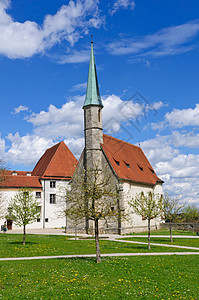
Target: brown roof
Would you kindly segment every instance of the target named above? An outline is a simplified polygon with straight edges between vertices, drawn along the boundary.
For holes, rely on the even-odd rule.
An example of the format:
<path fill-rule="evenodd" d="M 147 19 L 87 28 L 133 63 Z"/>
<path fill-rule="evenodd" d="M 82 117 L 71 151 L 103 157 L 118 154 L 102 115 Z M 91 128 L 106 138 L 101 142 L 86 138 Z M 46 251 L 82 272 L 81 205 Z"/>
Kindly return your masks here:
<path fill-rule="evenodd" d="M 6 187 L 13 188 L 20 188 L 24 187 L 35 188 L 42 188 L 42 186 L 40 182 L 39 177 L 35 176 L 27 176 L 27 173 L 31 173 L 32 172 L 17 171 L 6 171 L 5 174 L 5 180 L 1 182 L 0 183 L 0 187 L 3 188 L 8 188 Z M 12 176 L 13 172 L 16 172 L 17 174 L 18 175 L 13 175 Z"/>
<path fill-rule="evenodd" d="M 162 182 L 157 176 L 141 148 L 131 144 L 115 138 L 104 134 L 102 148 L 112 167 L 119 178 L 147 184 L 154 185 L 158 181 Z"/>
<path fill-rule="evenodd" d="M 39 176 L 42 178 L 70 178 L 72 177 L 78 162 L 77 160 L 72 153 L 68 148 L 63 141 L 54 146 L 46 150 L 46 151 L 40 159 L 36 165 L 32 172 L 32 175 Z"/>

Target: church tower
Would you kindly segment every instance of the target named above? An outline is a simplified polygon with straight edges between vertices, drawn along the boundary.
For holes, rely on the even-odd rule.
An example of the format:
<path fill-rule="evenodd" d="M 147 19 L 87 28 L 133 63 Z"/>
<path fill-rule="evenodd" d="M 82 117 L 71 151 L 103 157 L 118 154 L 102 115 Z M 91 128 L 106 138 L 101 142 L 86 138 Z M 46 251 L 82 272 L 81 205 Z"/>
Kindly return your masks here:
<path fill-rule="evenodd" d="M 94 54 L 93 45 L 93 41 L 91 41 L 91 48 L 89 69 L 87 85 L 87 89 L 86 96 L 83 107 L 84 111 L 84 124 L 85 146 L 85 150 L 84 165 L 85 169 L 91 169 L 96 166 L 99 167 L 101 164 L 101 148 L 100 144 L 103 143 L 102 115 L 101 111 L 103 106 L 100 95 L 99 90 L 97 75 Z"/>

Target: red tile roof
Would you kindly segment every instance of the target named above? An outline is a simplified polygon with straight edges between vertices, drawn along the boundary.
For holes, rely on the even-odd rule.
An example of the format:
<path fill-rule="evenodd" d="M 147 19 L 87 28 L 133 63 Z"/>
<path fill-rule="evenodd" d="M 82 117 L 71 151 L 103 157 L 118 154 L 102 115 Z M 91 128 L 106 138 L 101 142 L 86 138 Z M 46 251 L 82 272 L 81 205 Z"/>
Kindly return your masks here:
<path fill-rule="evenodd" d="M 54 146 L 46 150 L 46 151 L 40 159 L 32 172 L 32 175 L 39 176 L 42 178 L 70 178 L 72 177 L 78 162 L 77 160 L 72 153 L 68 148 L 63 141 Z"/>
<path fill-rule="evenodd" d="M 156 175 L 155 172 L 146 157 L 141 148 L 131 144 L 115 138 L 104 134 L 102 148 L 112 167 L 119 178 L 152 185 L 156 184 L 157 181 L 162 182 Z"/>
<path fill-rule="evenodd" d="M 0 183 L 0 187 L 3 188 L 20 188 L 24 187 L 35 188 L 42 188 L 42 186 L 40 182 L 39 177 L 35 176 L 27 176 L 26 174 L 31 172 L 18 171 L 6 171 L 5 174 L 5 180 L 1 182 Z M 18 175 L 13 175 L 12 176 L 13 172 L 16 172 L 17 174 Z"/>

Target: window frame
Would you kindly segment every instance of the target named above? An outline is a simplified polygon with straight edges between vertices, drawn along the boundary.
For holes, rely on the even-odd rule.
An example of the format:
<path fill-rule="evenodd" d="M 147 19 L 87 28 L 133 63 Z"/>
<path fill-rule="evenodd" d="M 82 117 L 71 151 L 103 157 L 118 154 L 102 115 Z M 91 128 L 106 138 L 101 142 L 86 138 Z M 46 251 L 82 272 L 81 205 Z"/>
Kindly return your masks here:
<path fill-rule="evenodd" d="M 56 181 L 54 180 L 50 180 L 50 188 L 56 188 Z"/>
<path fill-rule="evenodd" d="M 50 201 L 49 199 L 50 204 L 56 204 L 56 194 L 54 193 L 52 194 L 50 194 Z"/>

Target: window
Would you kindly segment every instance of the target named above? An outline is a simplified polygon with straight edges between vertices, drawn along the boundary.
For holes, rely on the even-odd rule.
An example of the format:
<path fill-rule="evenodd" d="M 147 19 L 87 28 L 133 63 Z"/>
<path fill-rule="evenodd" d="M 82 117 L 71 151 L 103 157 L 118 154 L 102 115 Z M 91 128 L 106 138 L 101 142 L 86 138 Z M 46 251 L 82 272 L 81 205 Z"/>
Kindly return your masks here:
<path fill-rule="evenodd" d="M 50 181 L 50 188 L 56 188 L 56 181 Z"/>
<path fill-rule="evenodd" d="M 40 222 L 40 218 L 39 219 L 38 217 L 37 222 Z"/>
<path fill-rule="evenodd" d="M 50 194 L 50 204 L 55 204 L 56 202 L 56 194 Z"/>
<path fill-rule="evenodd" d="M 41 198 L 41 192 L 36 192 L 36 198 Z"/>
<path fill-rule="evenodd" d="M 137 164 L 140 170 L 143 171 L 143 167 L 138 164 Z"/>
<path fill-rule="evenodd" d="M 120 162 L 113 158 L 115 162 L 118 166 L 120 166 Z"/>
<path fill-rule="evenodd" d="M 37 212 L 41 212 L 41 206 L 37 206 Z"/>
<path fill-rule="evenodd" d="M 128 169 L 129 167 L 130 169 L 130 164 L 129 164 L 124 161 L 124 162 Z"/>
<path fill-rule="evenodd" d="M 8 207 L 8 216 L 12 216 L 12 208 L 10 207 Z"/>
<path fill-rule="evenodd" d="M 48 218 L 45 218 L 45 222 L 48 222 Z"/>
<path fill-rule="evenodd" d="M 98 120 L 100 123 L 100 108 L 98 111 Z"/>
<path fill-rule="evenodd" d="M 114 208 L 115 207 L 111 206 L 111 211 L 114 212 Z"/>
<path fill-rule="evenodd" d="M 150 168 L 149 168 L 152 173 L 155 174 L 154 170 Z"/>

